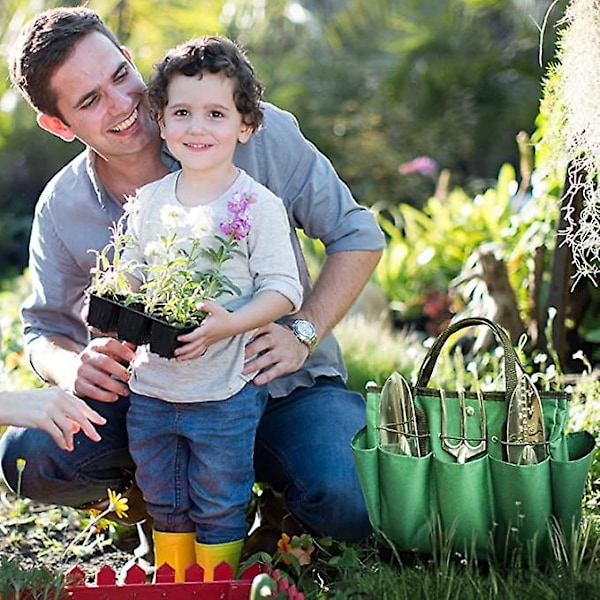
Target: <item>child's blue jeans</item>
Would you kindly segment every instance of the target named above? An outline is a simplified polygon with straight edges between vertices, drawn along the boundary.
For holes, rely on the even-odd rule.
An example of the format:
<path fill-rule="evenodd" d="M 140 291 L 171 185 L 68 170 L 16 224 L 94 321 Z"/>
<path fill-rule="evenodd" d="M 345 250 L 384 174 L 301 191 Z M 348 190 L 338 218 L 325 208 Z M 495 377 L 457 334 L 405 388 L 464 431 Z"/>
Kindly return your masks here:
<path fill-rule="evenodd" d="M 156 530 L 170 532 L 197 532 L 197 541 L 208 544 L 225 543 L 243 538 L 249 529 L 245 514 L 254 481 L 253 461 L 256 430 L 265 408 L 268 395 L 266 386 L 249 385 L 227 400 L 190 403 L 175 403 L 131 393 L 127 424 L 130 451 L 136 465 L 136 480 L 143 493 Z"/>

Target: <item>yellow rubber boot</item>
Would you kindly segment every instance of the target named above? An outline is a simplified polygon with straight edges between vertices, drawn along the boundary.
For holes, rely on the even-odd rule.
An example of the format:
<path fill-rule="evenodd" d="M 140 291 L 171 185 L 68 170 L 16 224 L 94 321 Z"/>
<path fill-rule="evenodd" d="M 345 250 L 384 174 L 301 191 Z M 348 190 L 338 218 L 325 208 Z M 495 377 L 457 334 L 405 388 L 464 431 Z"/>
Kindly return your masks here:
<path fill-rule="evenodd" d="M 214 568 L 223 561 L 231 565 L 235 574 L 239 565 L 244 539 L 234 541 L 218 544 L 209 544 L 195 543 L 195 560 L 204 570 L 204 582 L 214 581 Z"/>
<path fill-rule="evenodd" d="M 196 532 L 177 533 L 173 532 L 161 532 L 154 530 L 153 532 L 155 559 L 155 565 L 158 569 L 163 563 L 168 563 L 175 571 L 175 582 L 185 582 L 185 571 L 196 561 L 194 544 L 196 539 Z"/>

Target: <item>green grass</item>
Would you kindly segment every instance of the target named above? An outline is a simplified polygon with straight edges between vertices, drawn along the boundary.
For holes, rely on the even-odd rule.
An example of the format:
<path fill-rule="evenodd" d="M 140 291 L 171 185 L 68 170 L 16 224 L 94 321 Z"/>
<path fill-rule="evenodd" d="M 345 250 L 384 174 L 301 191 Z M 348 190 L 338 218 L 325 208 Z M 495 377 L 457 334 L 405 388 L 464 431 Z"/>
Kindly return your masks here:
<path fill-rule="evenodd" d="M 597 530 L 592 537 L 579 537 L 574 547 L 585 560 L 569 560 L 552 564 L 545 568 L 525 568 L 517 561 L 505 566 L 490 564 L 484 561 L 469 561 L 445 548 L 434 558 L 410 554 L 399 554 L 385 542 L 377 543 L 373 538 L 362 544 L 335 543 L 330 540 L 315 540 L 317 549 L 309 566 L 288 565 L 287 569 L 292 579 L 296 580 L 307 599 L 424 600 L 478 600 L 483 599 L 522 600 L 528 598 L 539 600 L 565 600 L 585 598 L 589 600 L 600 598 L 600 571 L 598 563 L 600 557 L 597 546 L 598 537 Z M 583 529 L 589 531 L 589 520 L 585 519 Z"/>
<path fill-rule="evenodd" d="M 18 563 L 11 558 L 0 557 L 0 597 L 17 599 L 22 598 L 57 600 L 62 597 L 61 593 L 65 585 L 65 576 L 61 573 L 55 573 L 46 568 L 22 569 Z"/>
<path fill-rule="evenodd" d="M 2 343 L 0 349 L 0 391 L 12 389 L 29 389 L 33 387 L 40 387 L 42 383 L 29 366 L 23 347 L 22 328 L 20 317 L 20 308 L 29 293 L 29 282 L 27 276 L 20 276 L 10 279 L 0 280 L 0 329 L 2 336 Z"/>

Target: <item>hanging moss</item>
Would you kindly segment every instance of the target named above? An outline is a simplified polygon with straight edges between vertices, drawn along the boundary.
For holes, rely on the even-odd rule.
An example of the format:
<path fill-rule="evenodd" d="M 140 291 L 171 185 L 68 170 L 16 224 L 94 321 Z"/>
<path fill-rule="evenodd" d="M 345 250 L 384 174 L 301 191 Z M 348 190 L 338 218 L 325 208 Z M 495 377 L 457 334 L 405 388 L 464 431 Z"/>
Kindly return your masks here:
<path fill-rule="evenodd" d="M 600 194 L 597 189 L 597 179 L 600 168 L 600 3 L 596 0 L 573 0 L 566 9 L 564 19 L 559 22 L 560 29 L 556 50 L 556 61 L 549 70 L 544 85 L 544 98 L 541 109 L 546 115 L 544 139 L 554 155 L 553 160 L 558 167 L 569 164 L 568 181 L 563 194 L 565 229 L 560 232 L 571 249 L 575 268 L 574 285 L 583 277 L 588 277 L 596 286 L 600 268 Z M 581 211 L 575 210 L 575 198 L 581 198 Z"/>

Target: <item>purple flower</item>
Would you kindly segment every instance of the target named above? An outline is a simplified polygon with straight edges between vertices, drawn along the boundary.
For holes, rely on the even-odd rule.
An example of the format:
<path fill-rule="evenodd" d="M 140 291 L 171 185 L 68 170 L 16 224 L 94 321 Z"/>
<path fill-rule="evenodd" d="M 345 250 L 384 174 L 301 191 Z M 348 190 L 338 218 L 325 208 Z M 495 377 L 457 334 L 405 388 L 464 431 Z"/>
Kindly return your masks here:
<path fill-rule="evenodd" d="M 250 198 L 245 194 L 243 195 L 239 192 L 235 192 L 231 199 L 228 203 L 228 210 L 234 215 L 246 212 L 248 208 L 251 201 L 255 200 Z"/>
<path fill-rule="evenodd" d="M 230 236 L 237 241 L 244 239 L 250 231 L 252 223 L 251 217 L 249 213 L 249 205 L 256 200 L 252 195 L 236 192 L 228 203 L 228 210 L 231 216 L 224 219 L 220 224 L 220 229 L 226 236 Z"/>

